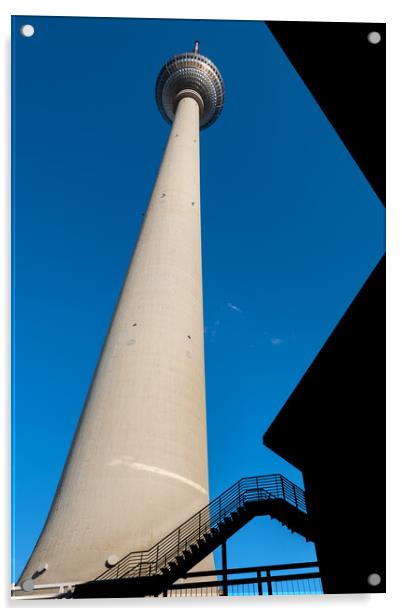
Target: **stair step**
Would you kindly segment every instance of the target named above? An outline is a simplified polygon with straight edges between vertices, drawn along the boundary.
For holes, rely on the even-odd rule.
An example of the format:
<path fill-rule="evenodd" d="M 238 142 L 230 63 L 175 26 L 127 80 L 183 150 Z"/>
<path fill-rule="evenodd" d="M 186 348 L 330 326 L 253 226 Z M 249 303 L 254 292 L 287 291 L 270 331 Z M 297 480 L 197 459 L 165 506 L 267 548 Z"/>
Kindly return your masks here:
<path fill-rule="evenodd" d="M 162 567 L 161 570 L 160 570 L 163 575 L 165 575 L 171 572 L 170 567 L 166 566 L 164 567 Z"/>
<path fill-rule="evenodd" d="M 179 563 L 177 561 L 177 556 L 176 558 L 172 558 L 167 565 L 167 568 L 168 566 L 170 572 L 175 569 L 179 567 Z"/>

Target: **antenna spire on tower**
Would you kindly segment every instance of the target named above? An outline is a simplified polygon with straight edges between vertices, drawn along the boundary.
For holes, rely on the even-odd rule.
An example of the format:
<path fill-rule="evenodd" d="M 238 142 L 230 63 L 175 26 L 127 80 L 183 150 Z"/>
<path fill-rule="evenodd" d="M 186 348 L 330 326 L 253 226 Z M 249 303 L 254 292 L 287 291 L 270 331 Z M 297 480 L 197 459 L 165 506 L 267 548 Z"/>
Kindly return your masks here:
<path fill-rule="evenodd" d="M 199 42 L 197 39 L 195 42 L 194 53 L 197 54 L 199 53 Z"/>

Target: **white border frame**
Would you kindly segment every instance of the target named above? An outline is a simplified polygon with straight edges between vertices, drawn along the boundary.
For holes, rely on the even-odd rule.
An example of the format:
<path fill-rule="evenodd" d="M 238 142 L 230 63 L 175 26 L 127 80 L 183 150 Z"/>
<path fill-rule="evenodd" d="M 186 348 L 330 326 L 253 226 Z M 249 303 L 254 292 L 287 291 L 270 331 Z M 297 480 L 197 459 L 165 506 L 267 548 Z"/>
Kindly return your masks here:
<path fill-rule="evenodd" d="M 140 612 L 164 609 L 211 610 L 216 613 L 220 610 L 269 609 L 272 614 L 299 616 L 309 615 L 325 608 L 327 612 L 369 616 L 394 612 L 402 603 L 399 586 L 400 569 L 402 490 L 399 470 L 402 466 L 400 441 L 402 400 L 401 393 L 402 368 L 399 359 L 402 345 L 401 328 L 402 305 L 401 238 L 402 205 L 400 144 L 402 140 L 401 122 L 402 92 L 399 61 L 402 57 L 401 16 L 401 3 L 396 0 L 295 0 L 250 0 L 240 3 L 219 3 L 215 0 L 204 0 L 200 3 L 181 0 L 149 0 L 143 3 L 120 0 L 33 0 L 3 0 L 0 6 L 2 48 L 4 56 L 1 66 L 1 134 L 6 136 L 0 155 L 0 165 L 3 193 L 2 219 L 0 225 L 1 240 L 0 281 L 3 301 L 0 307 L 1 339 L 5 342 L 4 351 L 0 356 L 0 390 L 3 394 L 4 420 L 2 426 L 4 466 L 1 478 L 6 509 L 1 512 L 4 546 L 10 546 L 10 514 L 9 510 L 10 470 L 10 287 L 11 247 L 10 220 L 10 37 L 11 15 L 37 15 L 210 19 L 372 22 L 387 22 L 387 177 L 388 201 L 387 224 L 387 386 L 388 442 L 387 447 L 388 479 L 387 516 L 388 524 L 387 595 L 340 595 L 260 598 L 172 599 L 168 602 L 149 600 L 102 600 L 39 602 L 42 609 L 113 609 L 117 607 L 130 608 Z M 9 599 L 10 587 L 10 561 L 8 549 L 3 549 L 0 567 L 0 577 L 3 581 L 2 606 L 19 610 L 39 606 L 38 602 L 13 602 Z"/>

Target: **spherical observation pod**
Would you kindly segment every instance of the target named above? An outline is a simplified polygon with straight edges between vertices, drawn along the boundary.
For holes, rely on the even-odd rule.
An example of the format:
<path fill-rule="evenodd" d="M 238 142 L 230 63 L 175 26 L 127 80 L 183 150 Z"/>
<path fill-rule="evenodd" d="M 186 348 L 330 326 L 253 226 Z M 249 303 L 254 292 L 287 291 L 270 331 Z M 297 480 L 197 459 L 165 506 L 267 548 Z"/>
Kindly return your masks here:
<path fill-rule="evenodd" d="M 219 71 L 213 62 L 206 57 L 198 53 L 198 43 L 196 43 L 194 52 L 188 52 L 174 56 L 165 63 L 158 76 L 156 84 L 156 100 L 161 114 L 169 123 L 173 122 L 176 108 L 179 100 L 185 96 L 190 96 L 198 102 L 200 109 L 200 128 L 206 128 L 215 122 L 222 110 L 224 102 L 224 83 Z"/>

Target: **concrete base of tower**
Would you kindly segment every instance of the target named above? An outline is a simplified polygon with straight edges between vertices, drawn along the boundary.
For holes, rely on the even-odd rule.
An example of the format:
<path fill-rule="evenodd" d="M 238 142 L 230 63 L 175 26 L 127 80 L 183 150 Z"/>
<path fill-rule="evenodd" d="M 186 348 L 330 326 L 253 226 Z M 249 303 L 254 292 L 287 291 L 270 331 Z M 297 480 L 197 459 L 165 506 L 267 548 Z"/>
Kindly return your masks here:
<path fill-rule="evenodd" d="M 11 598 L 23 600 L 74 598 L 113 598 L 152 596 L 165 597 L 204 596 L 220 596 L 222 591 L 219 587 L 192 589 L 173 589 L 157 594 L 148 591 L 148 582 L 140 578 L 121 579 L 102 581 L 66 581 L 49 584 L 35 584 L 34 581 L 24 589 L 23 585 L 11 585 Z M 211 553 L 191 569 L 190 573 L 215 570 L 214 555 Z M 191 577 L 191 583 L 206 583 L 211 581 L 216 582 L 218 578 L 214 576 Z M 189 583 L 189 579 L 181 578 L 174 583 L 179 584 Z M 153 588 L 154 583 L 150 579 L 149 588 Z"/>

